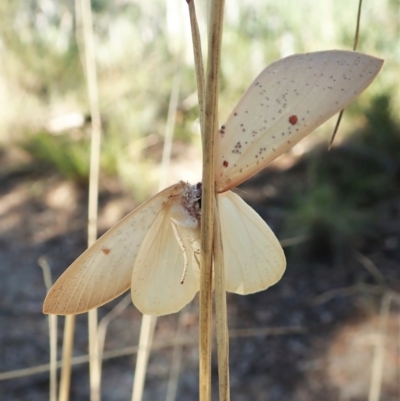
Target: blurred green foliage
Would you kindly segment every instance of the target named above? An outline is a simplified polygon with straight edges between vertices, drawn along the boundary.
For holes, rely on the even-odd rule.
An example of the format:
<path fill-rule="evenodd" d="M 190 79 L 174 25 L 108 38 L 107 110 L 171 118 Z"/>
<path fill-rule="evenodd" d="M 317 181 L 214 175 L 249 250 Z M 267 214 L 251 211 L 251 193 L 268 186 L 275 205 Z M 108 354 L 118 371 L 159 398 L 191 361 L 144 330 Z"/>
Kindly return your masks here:
<path fill-rule="evenodd" d="M 89 169 L 89 160 L 88 156 L 90 149 L 90 142 L 87 140 L 81 140 L 78 142 L 73 142 L 64 136 L 55 136 L 45 132 L 39 132 L 32 136 L 25 139 L 26 140 L 19 145 L 38 161 L 48 168 L 52 168 L 56 172 L 63 174 L 64 176 L 82 184 L 87 184 Z"/>
<path fill-rule="evenodd" d="M 382 213 L 386 213 L 388 208 L 386 204 L 400 195 L 400 125 L 390 117 L 389 96 L 377 96 L 371 100 L 371 107 L 365 112 L 366 124 L 340 145 L 327 152 L 326 145 L 317 148 L 301 160 L 291 173 L 302 177 L 299 185 L 293 187 L 287 212 L 286 227 L 286 236 L 303 235 L 309 238 L 308 246 L 301 248 L 310 256 L 315 256 L 333 261 L 337 255 L 349 254 L 350 250 L 363 247 L 371 241 L 380 241 L 380 226 L 385 219 Z"/>

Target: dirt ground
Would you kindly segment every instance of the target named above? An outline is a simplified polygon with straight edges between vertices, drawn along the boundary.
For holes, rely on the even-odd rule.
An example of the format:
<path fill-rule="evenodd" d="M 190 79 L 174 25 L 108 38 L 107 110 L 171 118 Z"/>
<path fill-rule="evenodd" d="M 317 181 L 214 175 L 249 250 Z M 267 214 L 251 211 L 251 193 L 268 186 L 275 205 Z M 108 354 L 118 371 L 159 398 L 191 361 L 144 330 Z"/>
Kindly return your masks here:
<path fill-rule="evenodd" d="M 232 401 L 312 401 L 362 401 L 368 399 L 371 383 L 382 375 L 380 401 L 398 401 L 400 397 L 400 191 L 398 187 L 393 195 L 387 202 L 386 220 L 380 223 L 379 240 L 373 243 L 363 242 L 355 255 L 342 262 L 325 253 L 323 244 L 319 244 L 322 256 L 304 257 L 303 244 L 285 247 L 289 264 L 283 279 L 269 290 L 249 296 L 228 295 L 229 323 L 231 335 L 230 346 L 231 387 Z M 38 258 L 45 257 L 54 279 L 86 248 L 86 190 L 78 187 L 52 172 L 29 164 L 16 168 L 6 154 L 1 154 L 0 197 L 0 373 L 46 364 L 49 360 L 48 320 L 41 311 L 46 290 Z M 176 400 L 196 400 L 198 396 L 198 358 L 197 343 L 198 316 L 197 297 L 182 313 L 159 318 L 154 343 L 165 345 L 151 353 L 144 400 L 165 400 L 174 349 L 171 344 L 178 336 L 187 340 L 182 349 Z M 268 223 L 280 239 L 285 218 L 285 205 L 292 186 L 303 177 L 293 169 L 289 171 L 268 170 L 243 185 L 239 193 Z M 102 379 L 102 401 L 130 400 L 135 354 L 104 360 Z M 0 381 L 0 399 L 4 401 L 40 401 L 48 399 L 48 371 Z M 110 351 L 137 345 L 142 315 L 130 304 L 110 325 L 104 349 Z M 100 232 L 104 231 L 136 205 L 133 198 L 114 184 L 102 189 L 100 197 Z M 88 364 L 82 363 L 73 368 L 71 401 L 88 400 Z M 78 316 L 74 355 L 87 354 L 86 316 Z M 213 399 L 217 399 L 217 368 L 214 355 L 214 374 Z M 115 301 L 99 309 L 101 318 L 119 301 Z M 63 318 L 59 318 L 58 338 L 62 338 Z M 385 305 L 389 307 L 385 316 Z"/>

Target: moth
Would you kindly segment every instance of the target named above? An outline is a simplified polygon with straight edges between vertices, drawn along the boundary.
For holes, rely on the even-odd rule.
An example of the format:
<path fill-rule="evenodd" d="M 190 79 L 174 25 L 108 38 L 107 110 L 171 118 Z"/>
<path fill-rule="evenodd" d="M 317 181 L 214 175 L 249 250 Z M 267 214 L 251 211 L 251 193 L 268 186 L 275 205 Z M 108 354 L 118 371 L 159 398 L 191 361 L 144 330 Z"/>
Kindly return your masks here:
<path fill-rule="evenodd" d="M 220 218 L 227 291 L 244 295 L 264 290 L 279 281 L 284 272 L 286 265 L 284 253 L 277 238 L 261 217 L 238 196 L 230 190 L 255 174 L 352 101 L 370 84 L 382 67 L 383 60 L 357 52 L 333 50 L 295 55 L 276 61 L 263 70 L 246 92 L 216 135 L 215 185 Z M 44 313 L 65 315 L 82 313 L 104 304 L 130 289 L 133 303 L 142 313 L 158 316 L 177 312 L 193 299 L 199 288 L 200 221 L 201 217 L 201 185 L 180 182 L 165 189 L 130 213 L 101 237 L 64 272 L 47 294 L 43 309 Z"/>

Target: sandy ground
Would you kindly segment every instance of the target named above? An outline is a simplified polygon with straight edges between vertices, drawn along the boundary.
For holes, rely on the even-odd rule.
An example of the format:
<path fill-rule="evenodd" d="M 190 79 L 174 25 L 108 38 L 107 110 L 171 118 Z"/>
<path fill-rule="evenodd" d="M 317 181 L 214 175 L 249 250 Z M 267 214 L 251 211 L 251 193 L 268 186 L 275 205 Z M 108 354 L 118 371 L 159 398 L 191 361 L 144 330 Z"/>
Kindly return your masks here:
<path fill-rule="evenodd" d="M 352 258 L 342 265 L 327 258 L 299 258 L 298 247 L 287 247 L 288 268 L 281 282 L 267 291 L 249 296 L 228 295 L 229 323 L 231 333 L 230 354 L 232 401 L 309 401 L 313 400 L 336 401 L 360 401 L 368 399 L 371 381 L 377 373 L 382 375 L 380 401 L 396 401 L 400 399 L 400 319 L 399 296 L 394 293 L 386 320 L 381 312 L 383 299 L 388 287 L 395 291 L 400 291 L 400 198 L 398 193 L 390 202 L 398 208 L 382 225 L 381 240 L 362 249 L 363 255 L 373 262 L 387 284 L 384 290 L 378 276 L 371 274 L 360 260 Z M 0 175 L 0 373 L 47 364 L 49 360 L 47 317 L 41 314 L 42 303 L 46 292 L 42 271 L 38 264 L 39 258 L 45 257 L 55 279 L 85 249 L 86 225 L 86 192 L 53 173 L 31 166 Z M 196 400 L 198 396 L 197 299 L 179 314 L 159 318 L 154 343 L 164 346 L 151 353 L 144 400 L 164 400 L 167 392 L 173 352 L 172 342 L 179 337 L 187 340 L 182 350 L 176 400 Z M 247 182 L 240 194 L 268 223 L 280 238 L 285 214 L 284 203 L 294 176 L 271 170 Z M 103 368 L 102 401 L 130 400 L 135 354 L 104 361 Z M 48 400 L 48 372 L 6 380 L 0 381 L 0 399 L 4 401 Z M 141 314 L 130 304 L 109 326 L 105 346 L 106 352 L 138 344 Z M 114 192 L 102 191 L 100 197 L 100 231 L 104 231 L 136 205 L 132 197 L 117 188 Z M 84 363 L 73 368 L 71 401 L 88 400 L 88 366 Z M 86 316 L 78 316 L 74 355 L 84 355 L 87 351 Z M 119 301 L 115 301 L 99 309 L 101 318 Z M 217 399 L 217 370 L 214 357 L 214 399 Z M 63 318 L 59 318 L 58 338 L 62 338 Z"/>

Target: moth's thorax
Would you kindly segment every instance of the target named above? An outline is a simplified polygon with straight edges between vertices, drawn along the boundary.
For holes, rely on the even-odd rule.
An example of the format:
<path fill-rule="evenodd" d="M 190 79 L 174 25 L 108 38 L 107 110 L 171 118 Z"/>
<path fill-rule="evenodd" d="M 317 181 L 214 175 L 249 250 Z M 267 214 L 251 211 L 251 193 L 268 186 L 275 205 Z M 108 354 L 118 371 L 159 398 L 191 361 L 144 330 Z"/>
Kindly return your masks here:
<path fill-rule="evenodd" d="M 183 186 L 183 191 L 172 205 L 170 211 L 170 215 L 173 222 L 182 227 L 190 229 L 194 229 L 200 226 L 201 210 L 201 183 L 193 185 L 186 183 Z"/>

